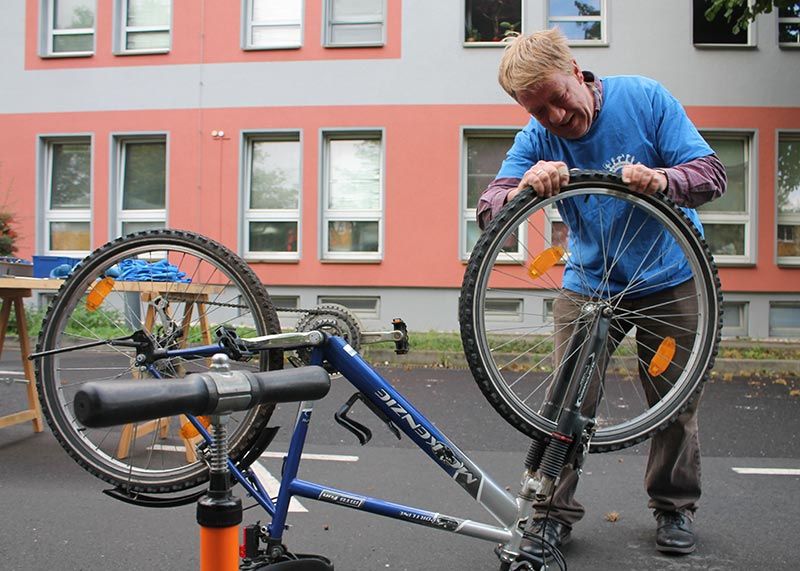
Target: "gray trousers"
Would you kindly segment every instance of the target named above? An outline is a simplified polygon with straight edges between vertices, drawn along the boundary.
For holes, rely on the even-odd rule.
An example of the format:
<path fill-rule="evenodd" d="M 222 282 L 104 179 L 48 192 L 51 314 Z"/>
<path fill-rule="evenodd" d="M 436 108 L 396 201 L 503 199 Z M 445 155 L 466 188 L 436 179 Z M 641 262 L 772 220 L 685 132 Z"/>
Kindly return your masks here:
<path fill-rule="evenodd" d="M 633 326 L 637 325 L 636 336 L 639 359 L 639 376 L 650 407 L 659 400 L 679 374 L 688 357 L 687 348 L 693 345 L 693 334 L 688 332 L 696 330 L 697 301 L 692 281 L 647 296 L 622 302 L 618 308 L 637 312 L 635 320 L 615 319 L 612 323 L 606 361 Z M 669 427 L 653 436 L 650 442 L 650 452 L 645 475 L 645 488 L 650 497 L 649 508 L 662 511 L 681 511 L 690 516 L 695 512 L 701 492 L 700 481 L 700 454 L 697 419 L 697 407 L 700 399 L 698 395 L 690 406 Z M 583 517 L 585 509 L 574 497 L 578 481 L 577 472 L 569 464 L 563 470 L 551 502 L 536 504 L 536 517 L 543 517 L 549 507 L 549 517 L 571 526 Z M 570 292 L 568 296 L 563 295 L 554 301 L 556 362 L 560 363 L 574 329 L 573 324 L 579 314 L 579 305 L 574 301 L 589 299 Z M 675 355 L 668 369 L 660 377 L 651 377 L 646 369 L 661 341 L 667 335 L 675 337 L 677 347 Z M 601 380 L 599 375 L 592 381 L 582 412 L 591 417 L 597 405 Z M 606 369 L 603 361 L 600 371 Z"/>

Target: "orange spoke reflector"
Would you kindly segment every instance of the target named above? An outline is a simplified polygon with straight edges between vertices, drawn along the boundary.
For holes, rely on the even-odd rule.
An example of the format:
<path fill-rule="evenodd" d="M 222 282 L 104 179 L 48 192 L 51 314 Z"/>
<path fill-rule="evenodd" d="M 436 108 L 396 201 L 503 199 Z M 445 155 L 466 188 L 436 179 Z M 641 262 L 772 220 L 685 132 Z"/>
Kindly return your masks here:
<path fill-rule="evenodd" d="M 87 297 L 86 306 L 89 311 L 95 311 L 101 306 L 104 300 L 114 287 L 115 280 L 110 277 L 105 277 L 95 284 Z"/>
<path fill-rule="evenodd" d="M 539 254 L 534 258 L 530 264 L 528 271 L 529 275 L 535 279 L 540 277 L 543 275 L 557 263 L 560 261 L 564 254 L 564 249 L 559 246 L 552 246 Z"/>
<path fill-rule="evenodd" d="M 650 375 L 657 376 L 663 373 L 669 366 L 675 354 L 676 346 L 675 338 L 669 336 L 663 339 L 650 363 L 648 371 Z"/>
<path fill-rule="evenodd" d="M 180 430 L 181 436 L 185 439 L 189 440 L 199 435 L 199 432 L 191 422 L 187 421 L 187 422 L 183 424 Z M 209 417 L 204 416 L 200 416 L 196 419 L 206 428 L 210 425 L 210 421 Z"/>

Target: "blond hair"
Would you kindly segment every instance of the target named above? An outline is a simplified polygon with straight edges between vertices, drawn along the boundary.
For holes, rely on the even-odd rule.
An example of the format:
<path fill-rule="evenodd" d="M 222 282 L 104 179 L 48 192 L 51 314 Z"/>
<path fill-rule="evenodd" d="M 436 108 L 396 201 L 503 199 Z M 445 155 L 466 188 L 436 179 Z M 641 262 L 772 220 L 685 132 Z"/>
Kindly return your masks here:
<path fill-rule="evenodd" d="M 510 41 L 503 54 L 500 64 L 498 79 L 501 86 L 510 96 L 516 99 L 516 93 L 536 85 L 545 80 L 554 72 L 571 73 L 573 58 L 565 37 L 556 27 L 551 29 L 540 31 L 527 36 L 518 36 Z"/>

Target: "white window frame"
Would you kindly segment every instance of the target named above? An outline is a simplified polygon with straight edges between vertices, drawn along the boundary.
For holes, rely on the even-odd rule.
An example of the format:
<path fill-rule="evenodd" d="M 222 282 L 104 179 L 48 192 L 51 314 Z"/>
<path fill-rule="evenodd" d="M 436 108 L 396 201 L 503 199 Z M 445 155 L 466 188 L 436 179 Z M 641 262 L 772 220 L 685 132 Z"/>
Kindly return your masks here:
<path fill-rule="evenodd" d="M 305 0 L 296 0 L 301 4 L 300 17 L 298 21 L 293 20 L 261 22 L 254 22 L 253 17 L 255 0 L 242 0 L 243 26 L 243 49 L 256 51 L 263 50 L 296 49 L 302 47 L 304 39 Z M 296 43 L 291 43 L 264 45 L 254 43 L 253 38 L 253 26 L 276 27 L 295 27 L 300 30 L 300 40 Z"/>
<path fill-rule="evenodd" d="M 522 322 L 524 313 L 524 299 L 519 297 L 509 296 L 510 297 L 496 296 L 491 297 L 487 297 L 485 301 L 484 316 L 486 321 L 501 322 Z M 515 305 L 512 310 L 501 309 L 496 307 L 492 309 L 491 304 L 501 304 Z"/>
<path fill-rule="evenodd" d="M 462 39 L 463 47 L 495 47 L 504 48 L 508 45 L 502 41 L 485 41 L 481 40 L 477 41 L 467 41 L 466 32 L 468 29 L 468 24 L 467 20 L 468 14 L 468 5 L 471 0 L 464 0 L 464 9 L 463 13 L 464 19 L 463 26 L 464 36 Z M 525 31 L 527 4 L 524 0 L 520 0 L 520 32 L 522 35 Z"/>
<path fill-rule="evenodd" d="M 41 23 L 40 56 L 50 58 L 75 57 L 88 57 L 94 55 L 96 48 L 96 32 L 95 27 L 88 28 L 65 29 L 61 30 L 54 28 L 55 11 L 54 0 L 40 0 L 40 19 Z M 54 51 L 54 36 L 81 35 L 92 34 L 92 49 L 87 51 L 59 52 Z M 95 24 L 96 27 L 97 6 L 96 0 L 93 0 Z"/>
<path fill-rule="evenodd" d="M 758 147 L 757 132 L 751 131 L 702 129 L 700 131 L 704 138 L 736 140 L 743 140 L 745 149 L 745 196 L 746 213 L 733 213 L 696 210 L 702 224 L 735 225 L 744 225 L 744 253 L 740 255 L 732 255 L 714 254 L 714 260 L 719 266 L 751 265 L 756 263 L 757 243 L 757 159 L 756 154 Z M 715 203 L 711 202 L 710 207 Z"/>
<path fill-rule="evenodd" d="M 692 26 L 692 40 L 694 48 L 710 48 L 714 49 L 718 48 L 731 49 L 751 49 L 757 47 L 757 27 L 754 22 L 750 22 L 747 27 L 747 42 L 743 44 L 731 43 L 706 43 L 702 42 L 698 43 L 694 42 L 693 25 Z M 752 7 L 755 0 L 748 0 L 748 6 Z M 721 18 L 723 17 L 724 9 L 719 12 L 717 17 Z M 692 5 L 692 17 L 694 17 L 694 5 Z M 729 22 L 732 27 L 734 22 Z"/>
<path fill-rule="evenodd" d="M 382 16 L 379 18 L 353 18 L 345 20 L 333 21 L 333 3 L 337 0 L 325 0 L 324 4 L 323 43 L 324 47 L 328 48 L 347 47 L 378 47 L 386 45 L 386 30 L 387 0 L 381 0 L 382 8 Z M 376 42 L 338 42 L 334 43 L 332 39 L 332 30 L 338 25 L 372 25 L 375 24 L 381 24 L 381 39 Z"/>
<path fill-rule="evenodd" d="M 800 145 L 800 130 L 781 130 L 776 132 L 775 143 L 775 164 L 774 179 L 776 182 L 775 194 L 776 198 L 775 203 L 775 241 L 774 243 L 776 259 L 776 264 L 782 266 L 800 266 L 800 256 L 779 256 L 777 250 L 778 230 L 778 226 L 782 224 L 789 225 L 796 225 L 800 230 L 800 213 L 779 214 L 777 206 L 777 194 L 778 190 L 777 186 L 778 168 L 779 144 L 782 137 L 786 137 L 798 142 Z"/>
<path fill-rule="evenodd" d="M 546 0 L 545 4 L 547 13 L 546 19 L 548 28 L 556 26 L 561 22 L 573 23 L 594 22 L 600 22 L 601 28 L 601 37 L 597 40 L 576 40 L 568 39 L 568 45 L 572 46 L 587 47 L 603 47 L 609 45 L 608 38 L 608 4 L 607 0 L 600 0 L 600 16 L 550 16 L 550 0 Z"/>
<path fill-rule="evenodd" d="M 92 214 L 92 206 L 94 194 L 94 179 L 93 175 L 94 163 L 93 148 L 94 148 L 92 135 L 69 135 L 45 136 L 40 138 L 42 153 L 42 209 L 44 221 L 40 236 L 42 237 L 41 248 L 45 255 L 54 255 L 72 257 L 84 257 L 90 253 L 93 235 Z M 89 207 L 85 209 L 54 209 L 50 208 L 51 200 L 53 165 L 53 146 L 57 144 L 80 144 L 88 144 L 90 155 L 90 186 Z M 51 222 L 70 222 L 89 223 L 90 250 L 51 250 L 50 245 L 50 226 Z"/>
<path fill-rule="evenodd" d="M 800 49 L 800 40 L 797 42 L 780 42 L 780 24 L 795 24 L 800 26 L 800 17 L 781 17 L 779 14 L 779 9 L 776 9 L 776 13 L 778 13 L 777 24 L 777 31 L 776 29 L 778 44 L 781 48 L 794 49 Z"/>
<path fill-rule="evenodd" d="M 461 180 L 460 189 L 459 258 L 462 262 L 468 261 L 471 255 L 471 251 L 467 249 L 468 232 L 467 228 L 469 223 L 476 221 L 477 208 L 468 207 L 468 151 L 470 138 L 509 138 L 509 149 L 519 129 L 503 127 L 466 127 L 461 129 Z M 524 248 L 520 248 L 516 253 L 507 253 L 497 259 L 497 263 L 515 264 L 524 260 L 525 253 Z M 518 231 L 518 239 L 522 244 L 527 245 L 527 225 L 521 224 Z M 498 171 L 501 165 L 497 164 Z"/>
<path fill-rule="evenodd" d="M 244 257 L 249 260 L 270 261 L 296 261 L 300 259 L 302 248 L 301 214 L 303 179 L 302 132 L 295 130 L 291 131 L 261 131 L 244 133 L 244 142 L 243 191 L 242 210 L 243 214 L 242 241 Z M 294 209 L 250 209 L 251 176 L 252 168 L 253 144 L 259 142 L 274 142 L 288 141 L 296 141 L 300 146 L 300 162 L 298 166 L 300 178 L 300 186 L 298 196 L 298 206 Z M 297 252 L 277 252 L 251 251 L 249 241 L 249 226 L 251 222 L 297 222 Z"/>
<path fill-rule="evenodd" d="M 167 228 L 167 206 L 169 202 L 169 175 L 170 169 L 169 136 L 165 133 L 149 133 L 145 134 L 113 134 L 112 181 L 111 187 L 114 191 L 111 203 L 111 234 L 116 237 L 122 235 L 122 227 L 124 222 L 145 222 L 162 223 Z M 123 201 L 125 165 L 125 146 L 130 143 L 165 143 L 165 208 L 158 209 L 122 210 Z"/>
<path fill-rule="evenodd" d="M 321 130 L 321 183 L 320 202 L 321 212 L 320 243 L 321 260 L 326 261 L 359 262 L 380 262 L 383 258 L 385 238 L 384 234 L 385 222 L 385 164 L 386 144 L 384 130 L 379 128 L 367 128 L 358 130 L 336 129 L 329 129 Z M 380 189 L 379 206 L 375 209 L 332 210 L 327 207 L 328 202 L 330 179 L 330 160 L 329 143 L 333 140 L 363 140 L 366 139 L 377 140 L 381 142 L 380 169 Z M 330 251 L 328 242 L 329 238 L 328 223 L 337 221 L 370 222 L 378 222 L 378 252 L 340 252 Z"/>
<path fill-rule="evenodd" d="M 117 55 L 136 55 L 169 53 L 172 49 L 173 31 L 174 0 L 170 0 L 170 21 L 168 25 L 164 26 L 127 26 L 128 0 L 117 0 L 115 4 L 116 21 L 115 30 L 114 53 Z M 140 33 L 143 32 L 169 32 L 169 43 L 166 47 L 156 48 L 132 49 L 127 48 L 127 37 L 128 33 Z"/>

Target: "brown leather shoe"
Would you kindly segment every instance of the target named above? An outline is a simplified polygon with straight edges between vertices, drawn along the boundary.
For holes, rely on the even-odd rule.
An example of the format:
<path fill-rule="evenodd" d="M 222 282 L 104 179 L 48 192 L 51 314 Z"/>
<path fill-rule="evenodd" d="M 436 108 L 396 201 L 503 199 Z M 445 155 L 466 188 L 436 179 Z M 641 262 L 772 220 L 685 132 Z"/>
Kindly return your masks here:
<path fill-rule="evenodd" d="M 678 554 L 688 554 L 694 552 L 696 548 L 696 540 L 693 527 L 693 523 L 689 516 L 683 513 L 674 511 L 656 511 L 655 515 L 657 522 L 656 547 L 659 552 Z"/>

